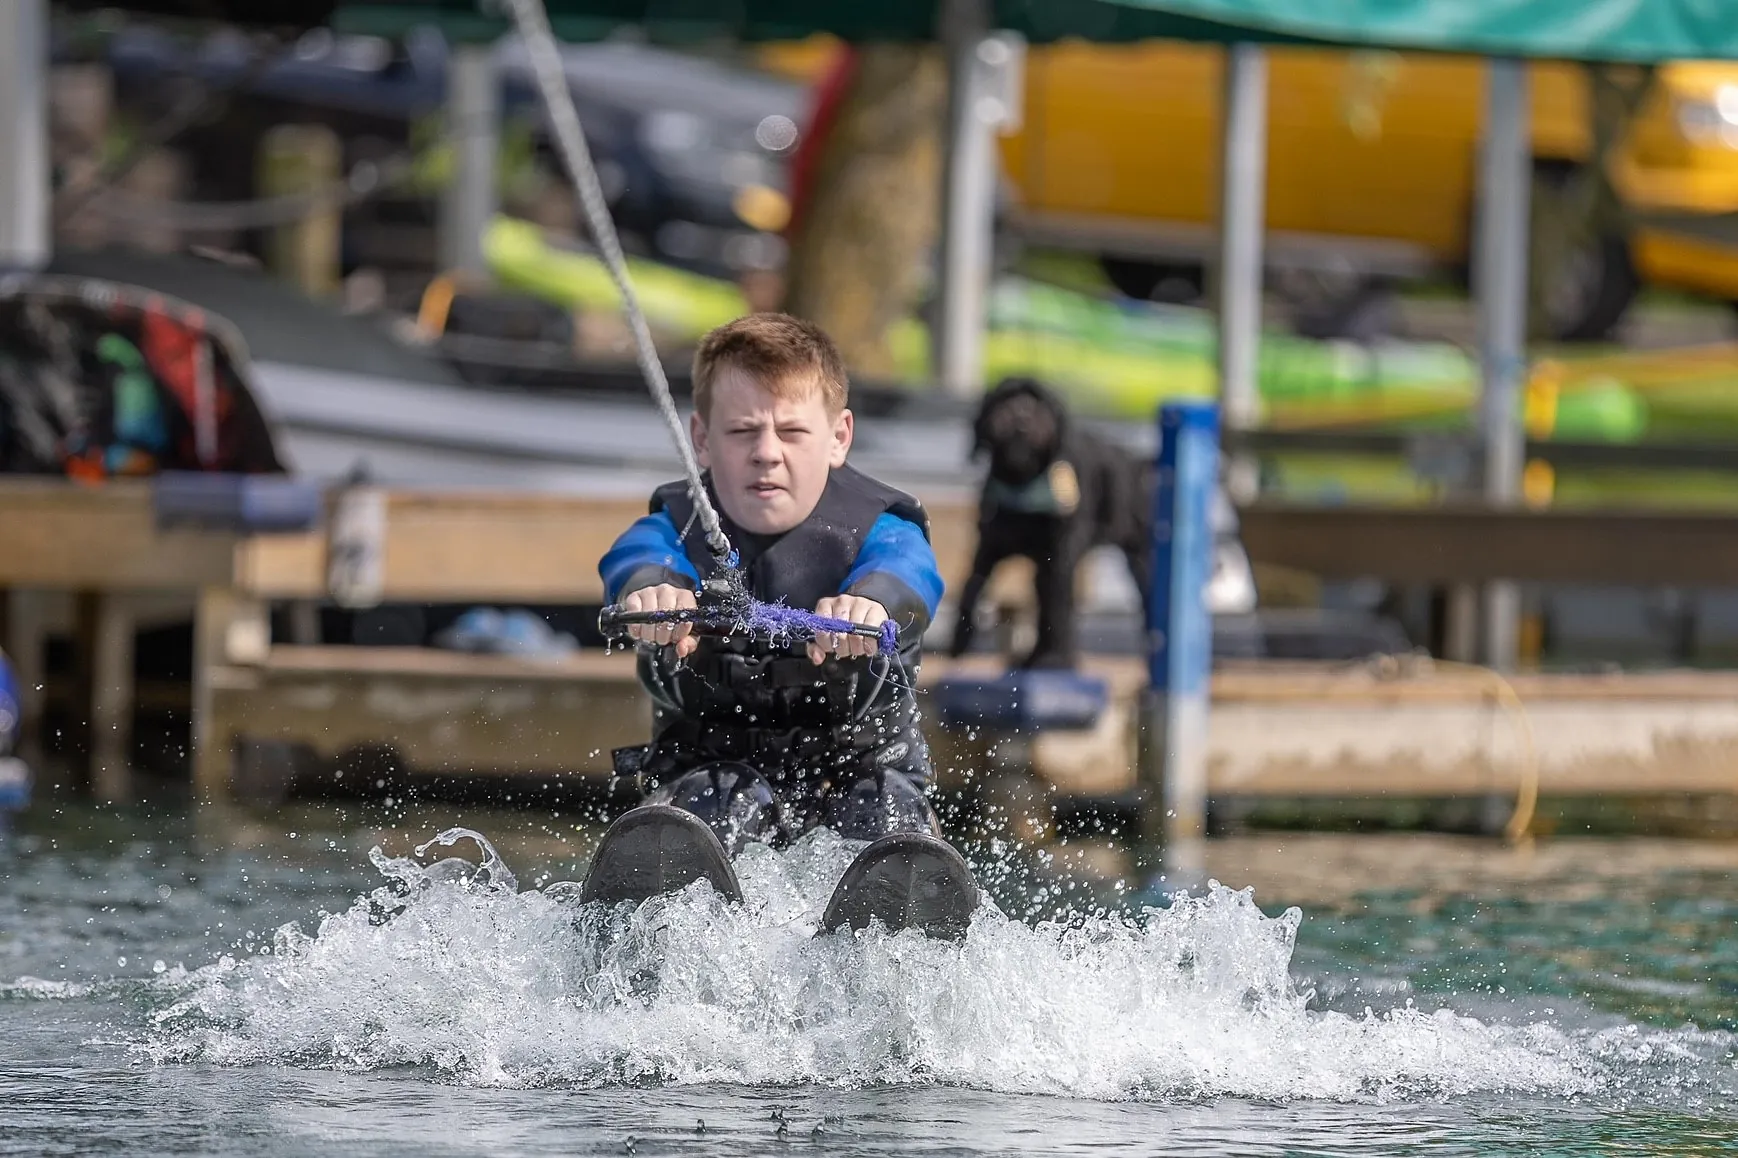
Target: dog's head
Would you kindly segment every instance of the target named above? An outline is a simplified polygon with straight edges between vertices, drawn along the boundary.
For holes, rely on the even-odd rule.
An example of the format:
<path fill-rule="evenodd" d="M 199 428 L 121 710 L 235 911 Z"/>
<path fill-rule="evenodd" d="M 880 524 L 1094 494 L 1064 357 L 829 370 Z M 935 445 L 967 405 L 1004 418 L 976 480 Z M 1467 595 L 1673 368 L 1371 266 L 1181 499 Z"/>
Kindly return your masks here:
<path fill-rule="evenodd" d="M 984 396 L 974 423 L 973 459 L 989 454 L 991 477 L 1013 486 L 1024 485 L 1042 474 L 1061 453 L 1068 419 L 1061 398 L 1032 378 L 1013 377 L 1005 379 Z"/>

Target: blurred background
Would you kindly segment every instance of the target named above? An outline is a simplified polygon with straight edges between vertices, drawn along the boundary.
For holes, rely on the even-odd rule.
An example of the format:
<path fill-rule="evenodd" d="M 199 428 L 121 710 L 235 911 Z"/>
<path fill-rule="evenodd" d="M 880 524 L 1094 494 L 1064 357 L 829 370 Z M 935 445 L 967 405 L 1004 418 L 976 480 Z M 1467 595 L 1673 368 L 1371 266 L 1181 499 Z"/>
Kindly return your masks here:
<path fill-rule="evenodd" d="M 1524 348 L 1498 351 L 1474 301 L 1490 98 L 1486 60 L 1452 53 L 1270 42 L 1260 48 L 1255 330 L 1232 371 L 1218 329 L 1234 55 L 1224 38 L 1109 43 L 978 34 L 911 40 L 685 30 L 653 17 L 570 22 L 561 61 L 656 341 L 679 395 L 694 342 L 710 328 L 751 309 L 785 309 L 820 321 L 846 350 L 863 429 L 854 462 L 960 517 L 944 525 L 967 554 L 983 464 L 970 456 L 970 422 L 986 385 L 1027 375 L 1056 392 L 1079 428 L 1150 459 L 1162 403 L 1219 397 L 1227 372 L 1245 378 L 1248 401 L 1227 411 L 1212 646 L 1220 665 L 1455 661 L 1517 678 L 1676 671 L 1678 706 L 1726 695 L 1682 674 L 1738 660 L 1738 578 L 1717 546 L 1738 501 L 1738 65 L 1698 60 L 1522 64 Z M 225 417 L 193 466 L 286 473 L 331 496 L 366 491 L 545 496 L 627 512 L 675 466 L 635 365 L 629 331 L 555 151 L 522 45 L 503 22 L 453 4 L 99 6 L 42 4 L 40 83 L 49 167 L 47 231 L 0 319 L 12 336 L 0 400 L 0 471 L 111 481 L 189 465 L 120 431 L 111 446 L 68 450 L 98 413 L 117 432 L 120 403 L 49 391 L 62 378 L 118 381 L 100 317 L 46 340 L 30 309 L 78 313 L 104 292 L 223 340 Z M 480 551 L 455 524 L 425 558 L 450 577 L 351 598 L 322 579 L 254 589 L 265 657 L 280 645 L 570 658 L 597 650 L 596 601 L 581 587 L 463 581 L 451 560 Z M 185 784 L 201 705 L 197 583 L 155 579 L 127 590 L 123 743 L 128 768 Z M 10 577 L 9 637 L 36 757 L 87 758 L 102 586 L 32 581 L 28 566 Z M 1141 594 L 1112 547 L 1089 554 L 1077 580 L 1081 661 L 1135 669 L 1147 650 Z M 985 664 L 1031 647 L 1030 573 L 1012 561 L 979 614 Z M 976 288 L 950 300 L 950 197 L 982 202 Z M 1509 494 L 1492 498 L 1490 374 L 1500 362 L 1512 381 L 1496 405 L 1519 450 Z M 382 717 L 319 757 L 403 762 L 402 743 Z M 237 761 L 301 767 L 308 738 L 237 734 Z M 521 674 L 481 668 L 442 677 L 482 689 Z M 974 334 L 961 362 L 946 347 L 962 307 Z M 173 396 L 177 384 L 142 340 L 145 375 Z M 363 659 L 326 657 L 331 679 L 357 680 Z M 530 558 L 548 546 L 541 524 L 512 548 Z M 977 51 L 978 80 L 962 80 L 960 44 Z M 974 131 L 984 147 L 976 170 L 959 159 Z M 1499 578 L 1513 611 L 1479 602 Z M 952 635 L 951 603 L 937 620 L 935 651 Z M 341 517 L 309 532 L 324 553 Z M 960 133 L 961 92 L 981 127 Z"/>
<path fill-rule="evenodd" d="M 599 557 L 680 467 L 513 22 L 494 0 L 0 0 L 0 1076 L 7 1153 L 305 1153 L 742 1152 L 802 1139 L 840 1154 L 1159 1148 L 1198 1153 L 1731 1153 L 1738 1075 L 1738 5 L 1728 0 L 547 0 L 560 61 L 655 349 L 682 408 L 700 336 L 747 311 L 785 309 L 824 325 L 851 365 L 855 466 L 921 498 L 948 593 L 928 635 L 918 692 L 942 823 L 991 898 L 963 948 L 901 936 L 810 937 L 850 851 L 826 833 L 738 859 L 749 904 L 728 911 L 704 889 L 609 915 L 571 903 L 605 824 L 640 798 L 610 753 L 648 740 L 652 715 L 630 651 L 601 638 Z M 1089 550 L 973 564 L 1005 511 Z"/>

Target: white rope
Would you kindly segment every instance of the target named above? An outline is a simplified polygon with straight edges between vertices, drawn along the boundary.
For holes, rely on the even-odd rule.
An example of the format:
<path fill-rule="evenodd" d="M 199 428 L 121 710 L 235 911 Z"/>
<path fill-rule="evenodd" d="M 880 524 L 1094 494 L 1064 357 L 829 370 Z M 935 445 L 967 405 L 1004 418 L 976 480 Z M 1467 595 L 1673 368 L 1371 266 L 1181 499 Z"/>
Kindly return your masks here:
<path fill-rule="evenodd" d="M 680 456 L 694 505 L 711 551 L 721 560 L 730 556 L 730 545 L 707 495 L 685 429 L 675 405 L 646 320 L 630 282 L 625 261 L 566 79 L 559 50 L 541 0 L 500 0 L 509 11 L 524 42 L 531 68 L 553 127 L 558 150 L 575 185 L 594 241 L 617 288 L 634 336 L 639 365 Z"/>

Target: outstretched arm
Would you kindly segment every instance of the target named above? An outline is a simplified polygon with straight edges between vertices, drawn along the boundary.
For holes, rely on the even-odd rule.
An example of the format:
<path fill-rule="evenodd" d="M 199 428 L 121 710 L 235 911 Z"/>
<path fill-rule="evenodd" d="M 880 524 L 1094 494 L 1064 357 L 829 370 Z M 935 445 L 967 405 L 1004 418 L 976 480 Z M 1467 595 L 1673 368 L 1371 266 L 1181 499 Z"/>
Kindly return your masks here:
<path fill-rule="evenodd" d="M 859 597 L 878 603 L 899 626 L 902 646 L 915 642 L 926 632 L 940 602 L 944 586 L 933 550 L 920 526 L 891 513 L 883 513 L 873 525 L 844 584 L 842 595 Z"/>
<path fill-rule="evenodd" d="M 643 588 L 667 585 L 695 590 L 700 586 L 698 573 L 685 553 L 678 530 L 667 512 L 662 511 L 636 520 L 615 542 L 599 563 L 599 572 L 604 584 L 606 601 L 620 604 L 628 594 Z"/>
<path fill-rule="evenodd" d="M 640 518 L 621 535 L 599 564 L 608 602 L 622 605 L 627 611 L 666 610 L 695 607 L 699 576 L 683 549 L 677 529 L 666 511 Z M 642 624 L 629 628 L 630 638 L 661 645 L 674 645 L 679 658 L 693 653 L 698 643 L 688 624 Z"/>

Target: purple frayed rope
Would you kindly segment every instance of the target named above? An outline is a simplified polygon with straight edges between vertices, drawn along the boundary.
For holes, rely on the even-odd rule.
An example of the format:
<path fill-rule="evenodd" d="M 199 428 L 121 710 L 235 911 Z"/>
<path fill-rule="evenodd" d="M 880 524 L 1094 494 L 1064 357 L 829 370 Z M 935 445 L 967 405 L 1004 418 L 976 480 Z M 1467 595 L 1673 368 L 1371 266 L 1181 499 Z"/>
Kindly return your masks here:
<path fill-rule="evenodd" d="M 853 634 L 860 625 L 847 620 L 825 616 L 781 603 L 766 603 L 750 598 L 744 619 L 749 629 L 764 631 L 770 636 L 791 635 L 816 635 L 824 633 Z M 879 628 L 878 654 L 890 657 L 898 653 L 898 626 L 889 618 Z"/>
<path fill-rule="evenodd" d="M 772 639 L 785 638 L 807 640 L 821 634 L 856 634 L 860 626 L 848 620 L 825 616 L 781 603 L 768 603 L 748 597 L 723 600 L 707 600 L 712 605 L 694 609 L 655 610 L 636 613 L 635 620 L 648 623 L 691 623 L 714 628 L 735 628 Z M 890 618 L 879 627 L 877 654 L 890 658 L 897 656 L 899 649 L 898 624 Z"/>

